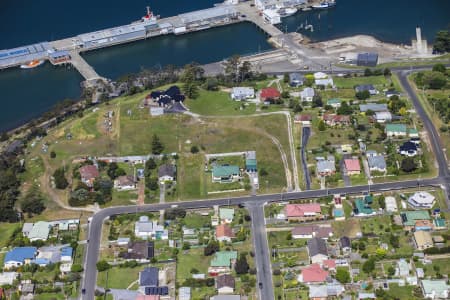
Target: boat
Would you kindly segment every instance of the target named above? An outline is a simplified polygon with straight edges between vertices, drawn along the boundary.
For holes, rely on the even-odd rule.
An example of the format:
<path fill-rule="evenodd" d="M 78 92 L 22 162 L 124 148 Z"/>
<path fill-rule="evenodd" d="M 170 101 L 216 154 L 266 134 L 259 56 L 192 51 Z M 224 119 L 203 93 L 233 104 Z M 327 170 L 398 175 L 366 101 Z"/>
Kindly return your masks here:
<path fill-rule="evenodd" d="M 20 68 L 25 69 L 29 69 L 37 67 L 41 65 L 46 61 L 44 60 L 33 60 L 25 64 L 20 65 Z"/>
<path fill-rule="evenodd" d="M 325 9 L 330 8 L 336 5 L 335 1 L 324 1 L 319 4 L 311 6 L 313 7 L 311 8 L 318 9 Z"/>
<path fill-rule="evenodd" d="M 152 24 L 157 24 L 157 21 L 159 17 L 159 14 L 158 16 L 154 15 L 152 11 L 151 11 L 149 6 L 146 7 L 147 11 L 146 15 L 144 16 L 139 20 L 135 22 L 133 22 L 133 24 L 140 23 Z"/>
<path fill-rule="evenodd" d="M 280 8 L 278 11 L 278 12 L 280 15 L 280 17 L 286 17 L 294 15 L 298 11 L 297 8 L 289 7 L 285 8 Z"/>

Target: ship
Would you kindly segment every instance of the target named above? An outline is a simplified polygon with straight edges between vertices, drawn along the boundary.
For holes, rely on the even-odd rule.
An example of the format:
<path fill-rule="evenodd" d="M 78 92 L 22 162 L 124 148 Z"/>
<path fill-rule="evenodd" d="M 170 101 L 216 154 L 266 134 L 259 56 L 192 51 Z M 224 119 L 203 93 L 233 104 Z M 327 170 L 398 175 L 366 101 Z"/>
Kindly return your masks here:
<path fill-rule="evenodd" d="M 20 65 L 20 68 L 25 69 L 29 69 L 37 67 L 41 65 L 46 61 L 44 60 L 33 60 L 25 64 Z"/>
<path fill-rule="evenodd" d="M 324 1 L 319 4 L 311 6 L 313 7 L 311 8 L 318 9 L 325 9 L 330 8 L 336 5 L 335 1 Z"/>
<path fill-rule="evenodd" d="M 278 15 L 279 13 L 280 17 L 286 17 L 294 15 L 298 11 L 297 8 L 288 7 L 286 8 L 280 8 L 278 11 Z"/>
<path fill-rule="evenodd" d="M 140 20 L 132 23 L 139 23 L 152 24 L 156 24 L 159 17 L 159 15 L 157 16 L 154 15 L 152 11 L 151 11 L 149 6 L 147 6 L 147 11 L 146 15 L 144 15 Z"/>

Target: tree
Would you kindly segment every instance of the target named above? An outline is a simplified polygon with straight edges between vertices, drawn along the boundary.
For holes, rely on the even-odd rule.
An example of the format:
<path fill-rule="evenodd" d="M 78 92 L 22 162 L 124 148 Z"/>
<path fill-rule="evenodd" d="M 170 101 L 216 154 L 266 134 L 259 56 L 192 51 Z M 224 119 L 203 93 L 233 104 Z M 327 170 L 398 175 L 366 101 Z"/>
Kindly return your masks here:
<path fill-rule="evenodd" d="M 353 110 L 351 106 L 350 107 L 346 101 L 342 101 L 341 105 L 337 110 L 337 114 L 342 115 L 351 115 L 353 112 Z"/>
<path fill-rule="evenodd" d="M 2 134 L 0 136 L 0 142 L 7 141 L 9 138 L 9 136 L 7 132 L 2 132 Z"/>
<path fill-rule="evenodd" d="M 208 77 L 203 85 L 203 87 L 205 90 L 212 91 L 217 91 L 218 89 L 218 81 L 217 79 L 212 77 Z"/>
<path fill-rule="evenodd" d="M 50 157 L 53 159 L 56 158 L 56 152 L 55 151 L 51 151 L 50 153 Z"/>
<path fill-rule="evenodd" d="M 366 68 L 364 71 L 364 76 L 367 77 L 372 76 L 373 74 L 372 70 L 370 68 Z"/>
<path fill-rule="evenodd" d="M 375 112 L 374 111 L 369 109 L 369 111 L 368 109 L 365 113 L 366 116 L 374 116 L 375 114 Z"/>
<path fill-rule="evenodd" d="M 399 238 L 397 235 L 391 234 L 389 238 L 389 241 L 392 247 L 394 248 L 398 248 L 400 247 Z"/>
<path fill-rule="evenodd" d="M 437 32 L 433 46 L 433 51 L 437 53 L 443 53 L 450 52 L 450 30 L 442 30 Z"/>
<path fill-rule="evenodd" d="M 65 176 L 64 168 L 60 168 L 56 170 L 55 171 L 53 175 L 56 189 L 61 189 L 63 190 L 66 189 L 69 184 Z"/>
<path fill-rule="evenodd" d="M 395 270 L 393 266 L 391 265 L 390 265 L 387 270 L 388 276 L 392 276 L 395 275 Z"/>
<path fill-rule="evenodd" d="M 71 272 L 73 272 L 78 273 L 83 271 L 83 268 L 81 264 L 73 264 L 71 268 Z"/>
<path fill-rule="evenodd" d="M 162 153 L 164 149 L 164 146 L 157 135 L 155 134 L 154 133 L 152 140 L 152 152 L 154 155 L 158 155 Z"/>
<path fill-rule="evenodd" d="M 224 71 L 226 76 L 233 82 L 237 83 L 239 79 L 239 70 L 240 60 L 240 56 L 236 55 L 234 55 L 225 61 L 224 66 Z"/>
<path fill-rule="evenodd" d="M 238 275 L 247 274 L 249 270 L 249 265 L 246 258 L 246 255 L 242 254 L 241 254 L 237 260 L 235 266 L 235 270 Z"/>
<path fill-rule="evenodd" d="M 23 212 L 28 213 L 28 215 L 32 216 L 33 214 L 37 214 L 36 215 L 41 213 L 45 210 L 44 199 L 37 186 L 33 186 L 27 193 L 24 198 L 21 204 L 21 208 Z"/>
<path fill-rule="evenodd" d="M 386 77 L 387 77 L 391 76 L 391 70 L 389 68 L 385 68 L 383 71 L 383 75 Z"/>
<path fill-rule="evenodd" d="M 444 74 L 446 73 L 446 69 L 445 65 L 438 63 L 440 64 L 435 64 L 432 69 L 432 71 L 437 72 L 443 73 Z"/>
<path fill-rule="evenodd" d="M 320 131 L 324 131 L 326 130 L 326 126 L 324 121 L 322 120 L 320 120 L 318 124 L 318 130 Z"/>
<path fill-rule="evenodd" d="M 313 108 L 318 107 L 323 107 L 323 103 L 322 98 L 320 95 L 315 95 L 313 98 L 313 105 L 312 103 Z"/>
<path fill-rule="evenodd" d="M 101 260 L 97 262 L 96 266 L 98 271 L 101 272 L 108 270 L 110 267 L 109 263 L 104 260 Z"/>
<path fill-rule="evenodd" d="M 109 164 L 107 172 L 108 176 L 113 180 L 120 176 L 126 175 L 126 172 L 121 168 L 119 168 L 118 164 L 115 162 L 113 162 Z"/>
<path fill-rule="evenodd" d="M 336 278 L 340 283 L 344 284 L 349 283 L 351 278 L 350 279 L 350 274 L 348 270 L 346 268 L 338 267 L 336 273 Z"/>
<path fill-rule="evenodd" d="M 379 206 L 381 209 L 385 209 L 386 205 L 385 203 L 385 199 L 384 195 L 380 195 L 378 198 L 378 202 Z"/>
<path fill-rule="evenodd" d="M 404 158 L 401 163 L 401 168 L 404 172 L 409 173 L 417 169 L 417 166 L 413 158 L 411 157 L 406 157 L 408 158 Z"/>
<path fill-rule="evenodd" d="M 285 83 L 289 83 L 290 79 L 289 77 L 289 73 L 284 73 L 283 78 L 283 82 Z"/>
<path fill-rule="evenodd" d="M 192 146 L 190 150 L 192 154 L 198 153 L 199 152 L 199 148 L 198 147 L 194 145 L 195 146 Z"/>
<path fill-rule="evenodd" d="M 447 76 L 440 72 L 431 71 L 433 72 L 428 72 L 424 73 L 423 78 L 423 84 L 429 88 L 432 89 L 440 89 L 446 86 L 447 82 L 447 78 L 445 77 Z"/>
<path fill-rule="evenodd" d="M 146 184 L 147 188 L 148 188 L 153 191 L 156 191 L 158 188 L 158 178 L 154 177 L 151 177 L 146 179 Z"/>
<path fill-rule="evenodd" d="M 213 255 L 216 252 L 220 250 L 219 242 L 214 240 L 211 240 L 208 244 L 204 249 L 204 255 L 207 256 Z"/>
<path fill-rule="evenodd" d="M 359 100 L 365 100 L 369 98 L 370 98 L 370 92 L 366 90 L 362 91 L 360 91 L 355 93 L 355 97 Z"/>
<path fill-rule="evenodd" d="M 153 158 L 150 158 L 146 161 L 145 165 L 145 169 L 151 170 L 156 169 L 157 165 L 154 159 Z"/>
<path fill-rule="evenodd" d="M 251 80 L 253 76 L 253 74 L 251 70 L 251 63 L 248 61 L 244 61 L 241 65 L 238 70 L 238 81 L 241 82 L 247 80 Z"/>
<path fill-rule="evenodd" d="M 370 274 L 375 268 L 375 259 L 372 257 L 365 261 L 362 267 L 362 269 L 366 274 Z"/>

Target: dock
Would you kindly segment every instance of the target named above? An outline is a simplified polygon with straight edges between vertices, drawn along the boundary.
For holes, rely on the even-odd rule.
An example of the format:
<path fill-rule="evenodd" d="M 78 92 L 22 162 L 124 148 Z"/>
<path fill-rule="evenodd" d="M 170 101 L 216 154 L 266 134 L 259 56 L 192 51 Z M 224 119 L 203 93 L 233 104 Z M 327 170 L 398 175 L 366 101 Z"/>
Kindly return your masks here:
<path fill-rule="evenodd" d="M 105 80 L 79 55 L 83 52 L 150 38 L 162 35 L 173 34 L 178 35 L 241 22 L 250 22 L 254 24 L 267 34 L 276 47 L 285 48 L 288 44 L 283 42 L 285 34 L 274 25 L 262 16 L 261 10 L 247 2 L 229 4 L 235 1 L 229 1 L 210 8 L 186 13 L 171 17 L 159 19 L 148 8 L 147 13 L 142 19 L 127 25 L 119 26 L 88 33 L 80 34 L 76 36 L 50 42 L 44 42 L 18 48 L 0 51 L 0 69 L 19 66 L 34 60 L 49 60 L 55 65 L 61 64 L 52 62 L 52 53 L 64 51 L 71 55 L 63 62 L 72 64 L 87 81 Z M 306 3 L 306 0 L 292 0 L 300 3 Z"/>

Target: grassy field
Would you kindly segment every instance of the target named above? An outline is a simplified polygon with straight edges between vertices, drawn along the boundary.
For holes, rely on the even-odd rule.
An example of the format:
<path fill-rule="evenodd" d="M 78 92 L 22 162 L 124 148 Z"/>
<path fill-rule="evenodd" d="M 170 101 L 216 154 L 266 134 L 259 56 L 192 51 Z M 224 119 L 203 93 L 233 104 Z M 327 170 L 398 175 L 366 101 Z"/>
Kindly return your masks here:
<path fill-rule="evenodd" d="M 380 88 L 384 87 L 384 88 L 388 87 L 389 82 L 388 81 L 382 74 L 381 76 L 359 77 L 352 77 L 348 78 L 340 77 L 334 77 L 334 82 L 336 86 L 336 87 L 341 88 L 353 89 L 355 85 L 366 84 L 373 84 L 375 87 Z"/>
<path fill-rule="evenodd" d="M 98 273 L 97 285 L 99 286 L 118 289 L 125 289 L 129 286 L 135 281 L 139 279 L 139 272 L 143 270 L 146 266 L 142 265 L 134 268 L 121 268 L 115 267 L 107 271 L 101 272 Z"/>
<path fill-rule="evenodd" d="M 355 238 L 358 232 L 361 232 L 361 228 L 360 219 L 358 219 L 352 218 L 354 219 L 344 220 L 346 221 L 333 222 L 332 225 L 336 237 L 338 237 L 347 236 L 351 238 Z"/>
<path fill-rule="evenodd" d="M 20 226 L 20 224 L 10 223 L 0 223 L 0 228 L 1 232 L 0 237 L 0 248 L 6 247 L 9 240 L 15 229 L 19 228 Z"/>

